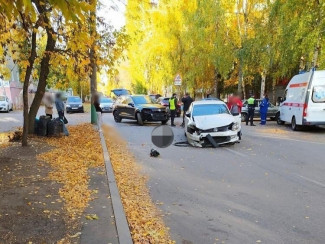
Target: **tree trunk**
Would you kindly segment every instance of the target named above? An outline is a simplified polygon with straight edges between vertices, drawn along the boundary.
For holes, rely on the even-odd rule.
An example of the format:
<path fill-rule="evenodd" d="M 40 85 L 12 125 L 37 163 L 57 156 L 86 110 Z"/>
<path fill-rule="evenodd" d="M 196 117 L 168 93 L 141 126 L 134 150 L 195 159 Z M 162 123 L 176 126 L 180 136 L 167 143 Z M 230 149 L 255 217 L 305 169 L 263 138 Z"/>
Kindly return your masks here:
<path fill-rule="evenodd" d="M 238 85 L 238 95 L 241 97 L 243 94 L 243 77 L 242 66 L 241 61 L 240 59 L 239 66 L 239 70 Z M 245 93 L 244 95 L 244 100 L 245 98 Z"/>
<path fill-rule="evenodd" d="M 266 75 L 266 73 L 264 70 L 262 73 L 261 87 L 260 98 L 262 99 L 264 97 L 265 91 Z"/>
<path fill-rule="evenodd" d="M 47 83 L 47 78 L 49 73 L 49 69 L 51 54 L 54 51 L 56 43 L 55 39 L 53 37 L 53 30 L 50 26 L 46 28 L 47 36 L 47 42 L 45 52 L 41 61 L 39 80 L 36 93 L 29 112 L 28 117 L 29 122 L 28 125 L 28 129 L 29 133 L 34 133 L 34 126 L 35 118 L 39 109 L 43 97 L 45 92 L 45 90 Z M 49 24 L 49 20 L 45 23 Z"/>
<path fill-rule="evenodd" d="M 27 146 L 28 144 L 27 138 L 28 136 L 28 129 L 29 125 L 28 116 L 28 108 L 29 110 L 28 101 L 28 91 L 29 83 L 32 72 L 34 66 L 34 62 L 36 58 L 37 53 L 36 52 L 36 32 L 33 32 L 32 35 L 31 48 L 31 52 L 30 56 L 28 60 L 29 64 L 26 70 L 24 81 L 23 90 L 23 105 L 24 103 L 23 110 L 23 115 L 24 119 L 23 124 L 22 146 Z"/>
<path fill-rule="evenodd" d="M 276 80 L 277 79 L 273 78 L 272 86 L 272 90 L 273 98 L 272 96 L 273 103 L 276 103 Z"/>

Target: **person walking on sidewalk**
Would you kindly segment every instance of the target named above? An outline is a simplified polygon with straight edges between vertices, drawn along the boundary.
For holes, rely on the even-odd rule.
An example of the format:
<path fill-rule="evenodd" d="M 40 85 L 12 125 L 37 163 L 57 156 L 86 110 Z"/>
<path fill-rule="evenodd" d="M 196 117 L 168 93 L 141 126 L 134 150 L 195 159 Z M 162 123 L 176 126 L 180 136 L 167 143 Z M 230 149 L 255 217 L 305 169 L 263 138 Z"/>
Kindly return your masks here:
<path fill-rule="evenodd" d="M 67 124 L 67 120 L 65 119 L 64 112 L 65 107 L 63 102 L 62 99 L 61 93 L 57 93 L 55 97 L 55 103 L 56 107 L 59 117 L 59 118 L 63 125 L 63 131 L 66 136 L 69 136 L 69 133 L 65 125 L 65 120 Z"/>
<path fill-rule="evenodd" d="M 46 116 L 49 116 L 52 120 L 53 110 L 53 98 L 51 94 L 47 94 L 44 99 L 45 111 Z"/>
<path fill-rule="evenodd" d="M 169 100 L 169 107 L 171 119 L 171 126 L 175 127 L 174 120 L 176 115 L 177 103 L 176 93 L 173 93 L 172 97 Z"/>
<path fill-rule="evenodd" d="M 257 106 L 257 102 L 254 97 L 254 95 L 253 96 L 252 94 L 248 100 L 248 114 L 246 118 L 246 124 L 247 126 L 249 121 L 250 121 L 250 125 L 253 126 L 255 126 L 255 124 L 253 124 L 253 120 L 255 111 L 255 107 Z"/>
<path fill-rule="evenodd" d="M 94 106 L 96 110 L 97 116 L 97 121 L 98 131 L 101 131 L 102 121 L 102 108 L 100 106 L 100 99 L 99 95 L 96 94 L 94 97 Z"/>
<path fill-rule="evenodd" d="M 182 99 L 183 107 L 183 120 L 182 125 L 184 128 L 185 124 L 185 116 L 186 112 L 189 108 L 191 104 L 193 101 L 193 99 L 191 98 L 189 93 L 187 93 L 189 92 L 185 93 L 185 95 Z"/>
<path fill-rule="evenodd" d="M 267 114 L 269 105 L 269 99 L 267 94 L 266 94 L 260 105 L 260 111 L 261 119 L 261 123 L 259 124 L 263 125 L 266 125 Z"/>

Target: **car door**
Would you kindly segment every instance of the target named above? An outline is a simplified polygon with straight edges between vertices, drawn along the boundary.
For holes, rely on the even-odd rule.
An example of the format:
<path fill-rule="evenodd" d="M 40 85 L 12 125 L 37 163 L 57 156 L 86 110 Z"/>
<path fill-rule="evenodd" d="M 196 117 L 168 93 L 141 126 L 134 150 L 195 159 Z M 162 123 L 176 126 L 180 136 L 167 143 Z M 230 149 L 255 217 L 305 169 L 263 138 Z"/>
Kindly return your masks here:
<path fill-rule="evenodd" d="M 124 103 L 125 107 L 125 114 L 126 114 L 125 116 L 129 118 L 135 118 L 135 106 L 134 102 L 131 97 L 127 97 Z"/>
<path fill-rule="evenodd" d="M 254 116 L 255 117 L 260 117 L 260 108 L 261 100 L 255 100 L 257 101 L 256 104 L 257 102 L 257 107 L 255 107 Z"/>

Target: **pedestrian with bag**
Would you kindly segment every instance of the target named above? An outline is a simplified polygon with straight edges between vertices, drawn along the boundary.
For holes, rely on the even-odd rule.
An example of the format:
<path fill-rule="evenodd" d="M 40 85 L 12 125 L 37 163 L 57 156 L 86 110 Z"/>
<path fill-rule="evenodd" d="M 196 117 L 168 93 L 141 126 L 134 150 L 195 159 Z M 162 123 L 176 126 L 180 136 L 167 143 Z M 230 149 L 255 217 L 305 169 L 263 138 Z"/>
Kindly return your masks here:
<path fill-rule="evenodd" d="M 99 95 L 96 94 L 94 97 L 94 106 L 96 110 L 97 117 L 97 121 L 98 131 L 103 131 L 101 130 L 102 122 L 102 108 L 100 106 L 100 99 Z"/>
<path fill-rule="evenodd" d="M 266 125 L 267 114 L 269 105 L 269 99 L 267 94 L 265 94 L 264 98 L 261 103 L 260 105 L 260 109 L 261 123 L 259 124 L 263 125 Z"/>
<path fill-rule="evenodd" d="M 250 121 L 250 125 L 252 126 L 256 126 L 257 125 L 253 124 L 253 120 L 255 111 L 255 107 L 257 107 L 257 102 L 255 98 L 254 99 L 254 95 L 251 95 L 249 99 L 247 100 L 248 104 L 248 114 L 246 118 L 246 124 L 247 126 L 249 121 Z"/>
<path fill-rule="evenodd" d="M 174 123 L 174 118 L 175 120 L 177 105 L 178 107 L 177 102 L 176 93 L 173 93 L 172 97 L 169 100 L 169 107 L 171 119 L 171 125 L 172 127 L 177 126 Z"/>
<path fill-rule="evenodd" d="M 56 107 L 59 117 L 59 118 L 63 125 L 63 131 L 66 136 L 69 136 L 69 133 L 65 125 L 66 123 L 67 125 L 68 121 L 65 117 L 64 115 L 64 111 L 65 107 L 63 101 L 62 102 L 62 97 L 61 93 L 57 93 L 55 99 L 55 103 Z"/>
<path fill-rule="evenodd" d="M 236 119 L 237 123 L 239 124 L 239 128 L 238 133 L 239 140 L 241 140 L 242 133 L 241 132 L 241 111 L 243 104 L 239 96 L 231 96 L 229 100 L 228 107 L 231 113 Z"/>
<path fill-rule="evenodd" d="M 190 106 L 193 101 L 193 99 L 189 96 L 191 95 L 187 92 L 186 92 L 184 97 L 182 98 L 183 108 L 183 120 L 182 125 L 184 128 L 185 124 L 185 117 L 186 113 Z"/>

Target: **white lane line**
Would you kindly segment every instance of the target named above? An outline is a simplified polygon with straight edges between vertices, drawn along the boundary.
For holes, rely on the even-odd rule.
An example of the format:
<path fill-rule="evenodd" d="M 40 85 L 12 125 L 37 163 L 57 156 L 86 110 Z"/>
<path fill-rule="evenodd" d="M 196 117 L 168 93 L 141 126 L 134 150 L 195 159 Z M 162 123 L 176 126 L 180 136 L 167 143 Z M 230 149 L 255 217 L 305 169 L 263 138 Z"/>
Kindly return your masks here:
<path fill-rule="evenodd" d="M 297 142 L 308 143 L 323 145 L 325 145 L 325 143 L 319 142 L 310 141 L 306 140 L 301 140 L 284 137 L 272 136 L 265 135 L 260 133 L 255 133 L 253 134 L 247 134 L 249 135 L 254 136 L 265 137 L 263 138 L 279 139 L 288 140 Z"/>
<path fill-rule="evenodd" d="M 310 179 L 301 175 L 295 174 L 294 175 L 296 176 L 307 181 L 315 184 L 324 188 L 325 188 L 325 184 L 322 183 L 312 179 Z"/>
<path fill-rule="evenodd" d="M 248 155 L 241 153 L 232 149 L 226 148 L 222 148 L 234 154 L 236 154 L 242 157 L 248 157 Z"/>

